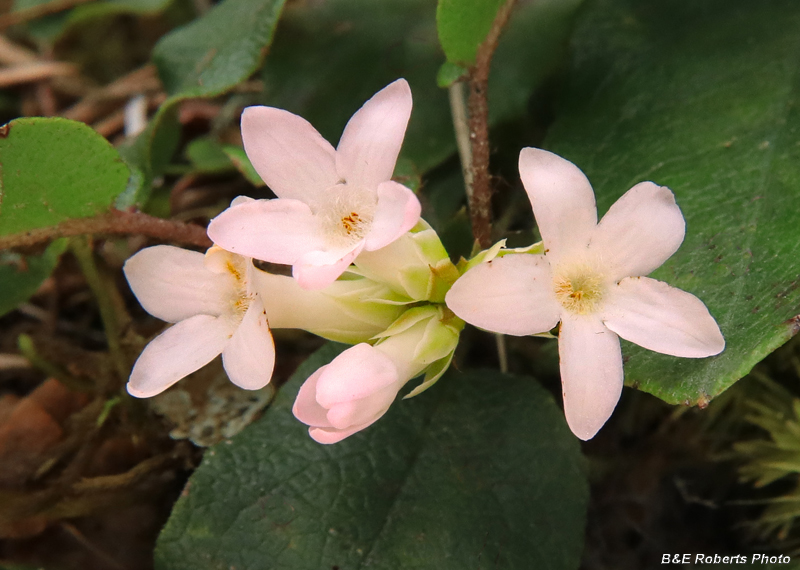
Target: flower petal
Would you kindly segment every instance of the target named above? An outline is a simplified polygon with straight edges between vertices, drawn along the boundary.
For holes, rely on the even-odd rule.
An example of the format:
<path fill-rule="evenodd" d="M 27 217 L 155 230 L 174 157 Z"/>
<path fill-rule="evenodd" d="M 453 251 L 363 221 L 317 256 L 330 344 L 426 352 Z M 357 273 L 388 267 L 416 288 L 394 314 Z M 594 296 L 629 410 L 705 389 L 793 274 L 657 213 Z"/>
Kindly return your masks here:
<path fill-rule="evenodd" d="M 602 317 L 606 326 L 621 337 L 650 350 L 676 356 L 694 358 L 706 357 L 720 353 L 725 348 L 725 341 L 716 322 L 702 301 L 692 294 L 673 287 L 663 282 L 644 277 L 625 278 L 609 292 L 608 304 Z"/>
<path fill-rule="evenodd" d="M 337 443 L 350 436 L 364 429 L 377 421 L 384 414 L 381 414 L 370 421 L 366 423 L 339 430 L 334 428 L 312 427 L 309 428 L 309 435 L 317 442 L 323 444 L 332 444 Z"/>
<path fill-rule="evenodd" d="M 304 382 L 299 391 L 292 409 L 294 416 L 301 422 L 313 427 L 332 427 L 327 418 L 327 414 L 328 410 L 322 407 L 316 400 L 316 391 L 319 378 L 327 367 L 327 365 L 321 367 L 316 371 Z"/>
<path fill-rule="evenodd" d="M 401 385 L 398 381 L 364 398 L 356 400 L 351 400 L 333 405 L 326 415 L 332 426 L 338 429 L 346 429 L 354 425 L 359 425 L 373 422 L 377 418 L 385 414 L 396 397 Z"/>
<path fill-rule="evenodd" d="M 315 199 L 318 195 L 338 181 L 335 164 L 336 152 L 331 144 L 323 138 L 308 121 L 287 111 L 270 107 L 254 106 L 246 108 L 242 114 L 241 123 L 242 137 L 246 154 L 262 179 L 279 198 L 291 198 L 307 201 Z"/>
<path fill-rule="evenodd" d="M 327 367 L 320 377 L 317 385 L 316 400 L 324 407 L 330 409 L 333 405 L 366 397 L 398 381 L 397 372 L 392 360 L 373 347 L 365 343 L 361 343 L 348 349 L 334 359 Z"/>
<path fill-rule="evenodd" d="M 204 266 L 204 254 L 166 245 L 158 245 L 141 250 L 126 261 L 123 270 L 133 292 L 147 312 L 160 319 L 174 323 L 195 315 L 202 314 L 217 316 L 226 311 L 234 285 L 232 277 L 214 274 Z"/>
<path fill-rule="evenodd" d="M 447 294 L 445 300 L 448 307 L 460 318 L 473 325 L 490 331 L 520 336 L 544 332 L 553 328 L 559 322 L 561 310 L 553 292 L 551 271 L 547 260 L 543 255 L 511 254 L 479 265 L 471 269 L 458 279 Z"/>
<path fill-rule="evenodd" d="M 395 181 L 386 181 L 379 185 L 377 191 L 378 203 L 369 233 L 366 237 L 366 251 L 373 251 L 383 248 L 396 240 L 415 226 L 419 220 L 421 212 L 421 205 L 415 194 L 409 189 Z"/>
<path fill-rule="evenodd" d="M 228 320 L 204 315 L 197 315 L 173 325 L 151 341 L 145 348 L 134 365 L 127 387 L 128 392 L 135 397 L 144 398 L 153 396 L 165 390 L 181 379 L 205 365 L 222 352 L 232 333 Z"/>
<path fill-rule="evenodd" d="M 608 420 L 620 397 L 623 385 L 622 359 L 619 339 L 615 333 L 607 329 L 598 317 L 564 314 L 559 335 L 559 352 L 565 415 L 569 426 L 573 433 L 582 440 L 591 439 Z"/>
<path fill-rule="evenodd" d="M 626 277 L 647 275 L 660 266 L 675 253 L 684 239 L 685 221 L 670 189 L 650 182 L 642 182 L 633 187 L 614 203 L 599 223 L 591 239 L 589 249 L 597 255 L 609 269 L 609 277 L 617 281 Z"/>
<path fill-rule="evenodd" d="M 208 236 L 220 247 L 237 254 L 279 264 L 292 264 L 304 254 L 321 247 L 317 221 L 306 204 L 298 200 L 282 199 L 249 201 L 227 209 L 211 221 L 208 228 Z"/>
<path fill-rule="evenodd" d="M 230 380 L 239 387 L 250 390 L 256 390 L 264 387 L 270 382 L 275 362 L 275 349 L 271 332 L 268 325 L 266 312 L 260 298 L 256 297 L 249 306 L 240 324 L 222 353 L 223 365 Z"/>
<path fill-rule="evenodd" d="M 534 148 L 523 148 L 520 154 L 519 165 L 521 179 L 532 205 L 535 218 L 549 258 L 554 262 L 566 255 L 572 250 L 580 250 L 587 245 L 597 222 L 596 202 L 592 188 L 586 176 L 572 163 L 550 152 Z"/>
<path fill-rule="evenodd" d="M 408 83 L 403 79 L 399 79 L 378 92 L 355 113 L 346 126 L 336 152 L 336 169 L 339 177 L 345 180 L 348 184 L 372 189 L 391 178 L 404 137 L 412 106 L 412 97 Z"/>
<path fill-rule="evenodd" d="M 314 264 L 317 258 L 324 258 L 326 252 L 310 252 L 310 255 L 305 256 L 298 261 L 293 267 L 292 275 L 302 288 L 308 290 L 313 290 L 322 289 L 333 283 L 350 265 L 362 250 L 364 246 L 364 241 L 357 243 L 357 247 L 333 263 L 327 264 Z M 310 264 L 305 261 L 312 261 Z"/>

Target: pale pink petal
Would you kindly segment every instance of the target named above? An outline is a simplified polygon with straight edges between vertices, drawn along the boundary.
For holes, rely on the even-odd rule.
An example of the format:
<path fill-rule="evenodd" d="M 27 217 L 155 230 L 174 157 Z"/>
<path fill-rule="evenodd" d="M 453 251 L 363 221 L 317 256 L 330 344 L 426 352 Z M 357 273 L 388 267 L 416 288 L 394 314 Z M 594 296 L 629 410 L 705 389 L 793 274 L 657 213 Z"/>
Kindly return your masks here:
<path fill-rule="evenodd" d="M 675 253 L 684 239 L 685 221 L 670 189 L 650 182 L 643 182 L 633 187 L 614 203 L 599 223 L 591 239 L 589 250 L 599 257 L 608 269 L 610 278 L 618 281 L 626 277 L 647 275 L 660 266 Z"/>
<path fill-rule="evenodd" d="M 364 398 L 398 381 L 396 368 L 393 362 L 389 358 L 373 347 L 362 342 L 348 349 L 334 359 L 327 367 L 318 380 L 316 395 L 317 401 L 324 407 L 329 409 L 335 404 Z"/>
<path fill-rule="evenodd" d="M 378 92 L 355 113 L 346 126 L 336 152 L 336 169 L 338 174 L 347 184 L 370 189 L 375 188 L 382 182 L 389 180 L 392 176 L 410 115 L 412 106 L 411 92 L 407 82 L 403 79 L 399 79 Z"/>
<path fill-rule="evenodd" d="M 251 303 L 238 327 L 222 353 L 223 363 L 226 372 L 230 380 L 239 387 L 250 390 L 256 390 L 264 387 L 270 382 L 275 362 L 275 350 L 272 335 L 268 325 L 266 312 L 260 299 L 256 297 Z"/>
<path fill-rule="evenodd" d="M 362 241 L 357 244 L 356 248 L 346 254 L 339 260 L 329 264 L 323 264 L 317 265 L 310 263 L 303 263 L 306 261 L 316 261 L 320 257 L 325 257 L 316 253 L 324 254 L 326 252 L 313 252 L 309 255 L 305 256 L 294 265 L 292 272 L 293 276 L 301 287 L 307 290 L 316 290 L 325 288 L 334 282 L 350 265 L 362 250 L 364 246 L 364 242 Z"/>
<path fill-rule="evenodd" d="M 221 353 L 233 332 L 229 324 L 225 319 L 212 317 L 207 315 L 197 315 L 173 325 L 151 341 L 145 348 L 134 365 L 127 387 L 128 392 L 135 397 L 144 398 L 153 396 L 165 390 L 181 379 L 205 365 Z"/>
<path fill-rule="evenodd" d="M 421 205 L 415 194 L 409 189 L 395 181 L 387 181 L 380 184 L 377 191 L 378 203 L 369 233 L 366 237 L 366 251 L 375 251 L 388 245 L 410 230 L 418 223 L 421 212 Z"/>
<path fill-rule="evenodd" d="M 319 378 L 327 367 L 327 365 L 321 367 L 316 371 L 304 382 L 299 391 L 293 406 L 293 414 L 299 421 L 313 427 L 332 427 L 327 418 L 327 414 L 328 410 L 322 407 L 316 400 L 316 391 Z"/>
<path fill-rule="evenodd" d="M 702 301 L 692 294 L 670 286 L 663 282 L 644 277 L 625 278 L 609 291 L 608 300 L 602 316 L 605 325 L 621 337 L 650 350 L 676 356 L 694 358 L 706 357 L 720 353 L 725 348 L 725 341 L 716 322 Z"/>
<path fill-rule="evenodd" d="M 292 264 L 304 254 L 315 249 L 321 249 L 322 242 L 319 236 L 317 221 L 306 204 L 297 200 L 283 199 L 258 200 L 241 204 L 227 209 L 211 221 L 208 228 L 208 234 L 212 241 L 224 249 L 244 256 L 280 264 Z"/>
<path fill-rule="evenodd" d="M 519 161 L 520 176 L 533 208 L 534 215 L 548 256 L 555 263 L 571 251 L 585 249 L 597 222 L 597 214 L 594 193 L 588 180 L 581 170 L 572 163 L 550 152 L 534 148 L 523 148 L 520 154 Z"/>
<path fill-rule="evenodd" d="M 568 425 L 574 434 L 582 440 L 591 439 L 610 417 L 620 397 L 623 385 L 622 359 L 619 340 L 616 334 L 605 327 L 598 317 L 591 315 L 564 314 L 559 335 L 559 349 L 564 409 Z"/>
<path fill-rule="evenodd" d="M 204 254 L 166 245 L 157 245 L 140 251 L 126 261 L 123 270 L 133 292 L 146 311 L 159 319 L 174 323 L 195 315 L 202 314 L 217 316 L 226 311 L 234 283 L 230 277 L 215 274 L 204 267 Z"/>
<path fill-rule="evenodd" d="M 335 164 L 335 149 L 305 119 L 281 109 L 259 106 L 245 108 L 241 120 L 241 129 L 245 152 L 259 175 L 278 197 L 307 201 L 314 200 L 318 195 L 338 181 Z"/>
<path fill-rule="evenodd" d="M 544 332 L 553 328 L 559 322 L 561 310 L 553 292 L 551 271 L 547 260 L 543 255 L 511 254 L 479 265 L 471 269 L 458 279 L 446 295 L 446 305 L 460 318 L 473 325 L 490 331 L 520 336 Z"/>
<path fill-rule="evenodd" d="M 395 399 L 401 386 L 399 382 L 388 386 L 366 397 L 355 400 L 350 400 L 333 405 L 327 413 L 327 418 L 333 427 L 339 429 L 346 429 L 354 425 L 359 425 L 374 421 L 375 418 L 383 415 Z"/>
<path fill-rule="evenodd" d="M 384 414 L 381 414 L 370 421 L 366 423 L 339 430 L 334 428 L 314 427 L 309 427 L 309 435 L 317 442 L 323 444 L 332 444 L 337 443 L 350 436 L 364 429 L 377 421 Z"/>

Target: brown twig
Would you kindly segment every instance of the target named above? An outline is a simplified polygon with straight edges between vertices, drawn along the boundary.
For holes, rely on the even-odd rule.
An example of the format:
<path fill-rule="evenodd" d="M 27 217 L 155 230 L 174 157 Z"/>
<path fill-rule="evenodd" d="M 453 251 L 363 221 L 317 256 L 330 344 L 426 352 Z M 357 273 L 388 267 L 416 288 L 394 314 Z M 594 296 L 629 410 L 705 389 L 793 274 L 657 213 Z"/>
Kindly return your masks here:
<path fill-rule="evenodd" d="M 163 241 L 204 248 L 209 248 L 213 244 L 208 237 L 205 228 L 199 225 L 158 218 L 143 213 L 112 210 L 110 213 L 90 218 L 68 220 L 58 225 L 0 237 L 0 250 L 15 247 L 26 247 L 45 243 L 60 237 L 95 234 L 108 235 L 142 235 Z"/>
<path fill-rule="evenodd" d="M 4 36 L 0 34 L 0 63 L 8 65 L 14 65 L 34 62 L 38 61 L 38 57 L 36 53 L 31 50 L 13 42 Z"/>
<path fill-rule="evenodd" d="M 29 8 L 18 10 L 0 15 L 0 32 L 12 26 L 27 22 L 41 17 L 47 15 L 57 13 L 79 5 L 94 1 L 92 0 L 56 0 L 44 4 L 36 5 Z"/>
<path fill-rule="evenodd" d="M 106 85 L 87 94 L 83 99 L 64 111 L 63 117 L 87 123 L 95 122 L 102 114 L 102 110 L 98 111 L 98 103 L 109 101 L 118 101 L 125 100 L 134 95 L 147 92 L 158 91 L 161 87 L 154 65 L 148 64 Z"/>
<path fill-rule="evenodd" d="M 117 570 L 124 570 L 127 568 L 124 566 L 88 539 L 73 525 L 64 521 L 60 521 L 59 526 L 77 541 L 81 545 L 107 566 Z"/>
<path fill-rule="evenodd" d="M 19 84 L 37 82 L 59 76 L 73 75 L 77 73 L 77 69 L 73 64 L 61 62 L 43 61 L 35 62 L 25 63 L 8 67 L 0 68 L 0 89 Z"/>
<path fill-rule="evenodd" d="M 92 123 L 92 128 L 102 136 L 108 138 L 117 133 L 123 131 L 125 124 L 125 113 L 124 108 L 113 112 L 101 120 L 93 124 Z"/>
<path fill-rule="evenodd" d="M 488 81 L 491 62 L 502 32 L 510 16 L 516 0 L 507 0 L 499 10 L 488 35 L 478 48 L 475 65 L 469 71 L 469 94 L 468 98 L 469 128 L 472 153 L 473 188 L 469 203 L 470 216 L 474 237 L 482 248 L 488 248 L 491 244 L 491 223 L 492 219 L 491 196 L 491 180 L 489 171 L 490 148 L 489 143 L 488 98 Z"/>

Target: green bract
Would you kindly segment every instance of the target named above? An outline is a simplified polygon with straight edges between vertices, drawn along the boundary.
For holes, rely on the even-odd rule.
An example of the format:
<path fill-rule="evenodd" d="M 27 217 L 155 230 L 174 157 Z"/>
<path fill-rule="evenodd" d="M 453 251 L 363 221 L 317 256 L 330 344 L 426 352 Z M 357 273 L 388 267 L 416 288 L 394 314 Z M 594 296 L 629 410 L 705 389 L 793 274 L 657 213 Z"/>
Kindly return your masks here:
<path fill-rule="evenodd" d="M 362 252 L 355 261 L 355 272 L 380 282 L 386 283 L 404 302 L 426 301 L 434 303 L 443 303 L 446 292 L 458 276 L 458 271 L 452 263 L 437 234 L 426 222 L 421 221 L 416 228 L 388 246 L 374 252 Z"/>

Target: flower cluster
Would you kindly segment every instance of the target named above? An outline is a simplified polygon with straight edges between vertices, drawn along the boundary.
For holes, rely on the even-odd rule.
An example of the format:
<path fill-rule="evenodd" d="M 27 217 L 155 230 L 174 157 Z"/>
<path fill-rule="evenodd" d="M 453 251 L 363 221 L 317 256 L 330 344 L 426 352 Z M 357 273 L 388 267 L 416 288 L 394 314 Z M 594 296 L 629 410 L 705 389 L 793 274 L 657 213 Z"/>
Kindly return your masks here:
<path fill-rule="evenodd" d="M 221 354 L 225 370 L 233 383 L 245 389 L 258 389 L 269 383 L 276 358 L 270 329 L 295 327 L 353 346 L 311 375 L 301 388 L 292 411 L 318 443 L 336 443 L 380 419 L 409 380 L 425 374 L 424 380 L 405 397 L 415 396 L 435 383 L 449 367 L 465 321 L 486 330 L 515 335 L 545 334 L 558 325 L 565 414 L 572 431 L 582 439 L 592 438 L 614 410 L 624 382 L 619 337 L 661 353 L 694 358 L 717 354 L 725 347 L 721 332 L 700 299 L 646 276 L 672 255 L 684 240 L 684 220 L 670 190 L 645 181 L 628 191 L 598 224 L 593 192 L 585 176 L 571 163 L 546 151 L 526 147 L 520 154 L 520 172 L 544 242 L 519 250 L 505 249 L 503 241 L 455 267 L 434 230 L 420 216 L 420 202 L 411 190 L 391 179 L 413 105 L 406 80 L 398 80 L 377 93 L 351 118 L 335 150 L 304 118 L 271 107 L 249 107 L 242 114 L 242 134 L 247 157 L 278 198 L 264 201 L 241 197 L 209 224 L 208 233 L 215 245 L 204 254 L 167 246 L 149 247 L 130 258 L 123 269 L 134 293 L 148 313 L 173 324 L 148 344 L 132 371 L 127 390 L 136 397 L 152 397 Z M 252 259 L 292 266 L 292 276 L 276 275 L 256 268 Z"/>

